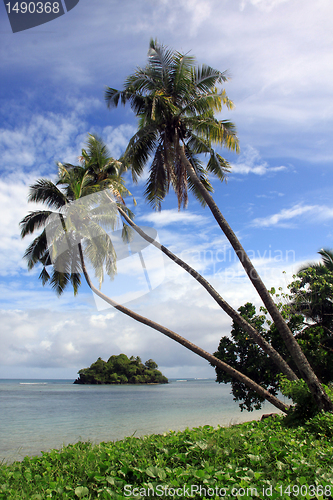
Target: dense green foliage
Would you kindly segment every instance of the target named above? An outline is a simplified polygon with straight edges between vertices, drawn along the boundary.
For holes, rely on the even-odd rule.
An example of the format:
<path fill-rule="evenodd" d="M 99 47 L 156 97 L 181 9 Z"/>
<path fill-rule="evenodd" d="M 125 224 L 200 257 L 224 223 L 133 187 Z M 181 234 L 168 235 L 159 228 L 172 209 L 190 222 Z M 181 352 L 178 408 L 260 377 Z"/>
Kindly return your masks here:
<path fill-rule="evenodd" d="M 328 385 L 333 379 L 333 253 L 327 250 L 319 252 L 323 258 L 323 263 L 309 265 L 300 270 L 290 285 L 288 294 L 282 293 L 281 288 L 277 294 L 274 288 L 270 291 L 276 299 L 280 310 L 288 325 L 321 382 Z M 283 394 L 290 396 L 298 392 L 298 384 L 293 392 L 289 384 L 286 393 L 280 385 L 281 373 L 278 368 L 262 350 L 248 335 L 244 329 L 234 322 L 232 328 L 230 338 L 222 337 L 215 356 L 242 372 L 275 395 L 282 389 Z M 259 331 L 261 335 L 265 338 L 288 363 L 295 373 L 300 376 L 298 370 L 280 336 L 274 324 L 270 320 L 265 309 L 261 308 L 258 315 L 254 304 L 248 303 L 238 309 L 240 314 Z M 240 402 L 240 407 L 249 411 L 260 408 L 264 400 L 256 393 L 247 388 L 244 384 L 232 378 L 220 369 L 216 368 L 217 382 L 231 383 L 234 399 Z M 300 406 L 301 421 L 314 415 L 306 409 L 307 402 L 312 409 L 316 407 L 315 403 L 304 383 L 302 403 L 292 398 L 295 403 Z"/>
<path fill-rule="evenodd" d="M 292 429 L 284 427 L 280 417 L 259 422 L 254 421 L 227 428 L 214 428 L 207 426 L 181 432 L 172 432 L 162 435 L 152 435 L 141 438 L 129 437 L 121 441 L 104 443 L 97 445 L 82 442 L 46 453 L 39 457 L 28 458 L 10 465 L 3 465 L 0 469 L 0 499 L 9 500 L 76 499 L 80 498 L 89 499 L 139 498 L 139 494 L 151 488 L 158 492 L 160 498 L 189 498 L 193 487 L 193 498 L 269 498 L 273 499 L 308 498 L 326 499 L 332 498 L 333 488 L 332 440 L 323 433 L 333 432 L 333 419 L 331 414 L 321 414 L 302 427 Z M 219 488 L 219 495 L 213 495 L 208 488 Z M 204 494 L 204 487 L 208 493 Z M 235 494 L 237 488 L 239 495 Z"/>
<path fill-rule="evenodd" d="M 282 394 L 291 399 L 295 405 L 290 408 L 285 419 L 286 425 L 299 425 L 314 417 L 318 412 L 317 407 L 313 398 L 313 397 L 303 379 L 300 379 L 296 381 L 289 381 L 285 376 L 280 376 L 280 387 Z M 333 387 L 331 384 L 328 386 L 324 385 L 325 391 L 331 399 L 333 396 Z"/>
<path fill-rule="evenodd" d="M 143 364 L 140 358 L 132 356 L 129 358 L 124 354 L 110 356 L 107 363 L 99 357 L 90 367 L 79 370 L 79 378 L 73 383 L 82 384 L 136 384 L 159 383 L 168 383 L 168 379 L 157 369 L 159 367 L 151 358 Z"/>

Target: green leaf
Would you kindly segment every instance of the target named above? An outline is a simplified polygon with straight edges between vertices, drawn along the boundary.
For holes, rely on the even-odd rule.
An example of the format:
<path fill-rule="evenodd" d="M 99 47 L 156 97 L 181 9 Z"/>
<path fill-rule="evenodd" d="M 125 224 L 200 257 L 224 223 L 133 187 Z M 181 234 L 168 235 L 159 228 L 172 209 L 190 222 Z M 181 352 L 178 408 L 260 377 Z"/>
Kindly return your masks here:
<path fill-rule="evenodd" d="M 79 498 L 83 498 L 89 495 L 89 491 L 87 487 L 80 486 L 75 489 L 75 493 L 78 497 Z"/>
<path fill-rule="evenodd" d="M 166 474 L 164 470 L 158 467 L 153 466 L 149 466 L 145 471 L 147 475 L 154 478 L 158 478 L 162 480 L 163 480 L 166 478 Z"/>

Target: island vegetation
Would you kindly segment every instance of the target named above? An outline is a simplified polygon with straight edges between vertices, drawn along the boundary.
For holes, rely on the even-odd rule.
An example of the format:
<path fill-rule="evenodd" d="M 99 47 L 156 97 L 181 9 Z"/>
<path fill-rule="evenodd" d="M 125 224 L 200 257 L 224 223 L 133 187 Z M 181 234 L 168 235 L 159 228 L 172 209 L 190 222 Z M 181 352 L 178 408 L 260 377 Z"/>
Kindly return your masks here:
<path fill-rule="evenodd" d="M 139 356 L 129 358 L 123 353 L 118 355 L 112 355 L 107 362 L 99 357 L 89 368 L 84 368 L 78 371 L 79 377 L 74 382 L 74 384 L 163 384 L 168 383 L 168 379 L 159 371 L 156 362 L 150 359 L 143 364 Z"/>

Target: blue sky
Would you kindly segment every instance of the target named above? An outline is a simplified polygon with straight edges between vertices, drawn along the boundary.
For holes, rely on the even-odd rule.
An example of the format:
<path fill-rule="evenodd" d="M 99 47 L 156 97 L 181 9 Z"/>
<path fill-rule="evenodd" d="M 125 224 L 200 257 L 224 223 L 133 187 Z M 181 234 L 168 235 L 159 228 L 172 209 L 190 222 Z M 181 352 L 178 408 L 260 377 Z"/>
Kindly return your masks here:
<path fill-rule="evenodd" d="M 78 369 L 89 365 L 99 356 L 105 359 L 119 352 L 154 359 L 168 377 L 214 377 L 214 371 L 207 363 L 174 342 L 109 308 L 101 310 L 85 285 L 75 299 L 70 291 L 60 298 L 38 282 L 38 272 L 28 272 L 22 256 L 29 241 L 20 241 L 18 222 L 33 207 L 26 202 L 29 185 L 40 177 L 56 178 L 56 161 L 76 163 L 88 132 L 101 134 L 114 157 L 119 157 L 136 129 L 136 121 L 129 107 L 108 111 L 104 101 L 104 86 L 120 88 L 125 78 L 139 66 L 145 65 L 148 46 L 151 37 L 179 51 L 193 53 L 198 61 L 229 72 L 231 78 L 224 88 L 236 106 L 232 112 L 222 111 L 221 118 L 230 118 L 237 126 L 241 151 L 239 155 L 222 151 L 233 167 L 226 185 L 212 179 L 218 205 L 253 260 L 268 286 L 286 285 L 302 263 L 316 260 L 319 248 L 333 248 L 332 152 L 333 36 L 331 25 L 333 6 L 330 0 L 136 0 L 117 1 L 107 0 L 81 1 L 70 12 L 47 24 L 13 34 L 6 16 L 4 3 L 0 5 L 0 201 L 1 209 L 0 268 L 1 320 L 0 378 L 75 378 Z M 209 212 L 190 199 L 187 210 L 178 213 L 174 195 L 170 194 L 159 214 L 153 212 L 143 199 L 144 179 L 134 186 L 128 178 L 128 186 L 137 199 L 136 221 L 142 225 L 155 227 L 162 243 L 188 260 L 208 278 L 235 309 L 249 300 L 260 304 Z M 230 320 L 192 279 L 164 260 L 157 287 L 126 305 L 174 330 L 210 352 L 216 350 L 220 337 L 230 332 Z M 112 284 L 106 283 L 108 293 L 117 295 L 122 277 L 130 277 L 133 289 L 141 286 L 132 273 L 131 266 L 123 263 L 122 271 Z"/>

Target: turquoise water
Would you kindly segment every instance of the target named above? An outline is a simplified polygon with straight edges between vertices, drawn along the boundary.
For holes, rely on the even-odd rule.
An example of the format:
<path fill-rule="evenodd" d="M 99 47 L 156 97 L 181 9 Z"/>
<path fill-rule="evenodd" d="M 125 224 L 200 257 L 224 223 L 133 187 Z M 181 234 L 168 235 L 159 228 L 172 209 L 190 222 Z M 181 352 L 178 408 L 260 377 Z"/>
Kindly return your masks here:
<path fill-rule="evenodd" d="M 240 412 L 238 405 L 234 402 L 230 393 L 230 386 L 217 384 L 214 380 L 193 380 L 171 381 L 167 385 L 117 386 L 73 385 L 73 380 L 0 380 L 0 460 L 10 461 L 22 459 L 26 455 L 35 455 L 66 444 L 89 440 L 96 442 L 117 440 L 130 435 L 141 436 L 146 434 L 167 432 L 169 430 L 181 430 L 202 425 L 225 426 L 246 420 L 258 419 L 264 413 L 277 411 L 272 405 L 265 403 L 264 410 L 251 412 Z"/>

